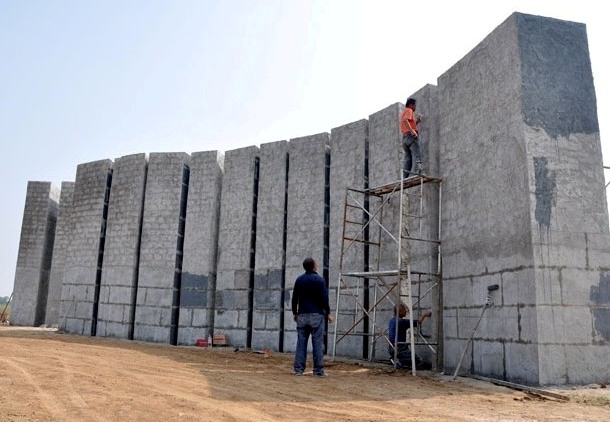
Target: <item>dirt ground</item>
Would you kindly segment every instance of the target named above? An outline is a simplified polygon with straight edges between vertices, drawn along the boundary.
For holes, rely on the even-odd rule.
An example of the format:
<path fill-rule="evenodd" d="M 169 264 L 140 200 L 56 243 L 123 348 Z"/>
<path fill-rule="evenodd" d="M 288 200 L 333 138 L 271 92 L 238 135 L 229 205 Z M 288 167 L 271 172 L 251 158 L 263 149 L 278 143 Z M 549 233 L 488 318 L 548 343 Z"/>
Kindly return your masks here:
<path fill-rule="evenodd" d="M 63 334 L 51 329 L 0 326 L 0 421 L 335 421 L 508 421 L 610 421 L 610 392 L 607 388 L 546 389 L 570 397 L 567 401 L 532 394 L 462 377 L 454 381 L 448 376 L 426 371 L 413 377 L 410 372 L 395 371 L 389 366 L 344 360 L 326 361 L 329 376 L 319 379 L 310 375 L 295 377 L 292 373 L 292 354 L 264 354 L 228 348 L 179 347 Z"/>

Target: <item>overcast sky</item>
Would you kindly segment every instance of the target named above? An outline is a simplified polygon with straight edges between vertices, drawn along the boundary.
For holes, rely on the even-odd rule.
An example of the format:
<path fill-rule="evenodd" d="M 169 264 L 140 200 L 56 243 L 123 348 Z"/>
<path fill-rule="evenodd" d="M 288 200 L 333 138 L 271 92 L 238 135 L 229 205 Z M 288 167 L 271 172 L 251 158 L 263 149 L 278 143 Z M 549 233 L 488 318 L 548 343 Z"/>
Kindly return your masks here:
<path fill-rule="evenodd" d="M 363 118 L 395 102 L 404 102 L 407 96 L 427 84 L 436 84 L 437 79 L 515 11 L 584 23 L 587 27 L 605 164 L 610 165 L 610 59 L 604 44 L 610 37 L 609 15 L 602 1 L 449 1 L 215 0 L 127 0 L 115 1 L 73 0 L 0 0 L 0 140 L 2 144 L 0 232 L 0 296 L 10 296 L 13 286 L 27 181 L 74 181 L 77 164 L 142 152 L 227 150 L 319 133 Z"/>

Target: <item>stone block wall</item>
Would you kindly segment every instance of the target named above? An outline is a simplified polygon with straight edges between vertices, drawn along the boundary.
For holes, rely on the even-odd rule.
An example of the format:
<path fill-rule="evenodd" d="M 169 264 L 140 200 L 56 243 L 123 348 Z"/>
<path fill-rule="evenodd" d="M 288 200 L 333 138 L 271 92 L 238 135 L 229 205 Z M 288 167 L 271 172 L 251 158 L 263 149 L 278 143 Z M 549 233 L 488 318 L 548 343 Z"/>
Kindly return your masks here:
<path fill-rule="evenodd" d="M 178 343 L 192 345 L 200 338 L 206 338 L 213 333 L 216 283 L 216 267 L 221 190 L 223 173 L 224 156 L 215 150 L 207 152 L 198 152 L 191 154 L 187 212 L 184 239 L 184 251 L 181 275 L 180 308 L 178 338 Z"/>
<path fill-rule="evenodd" d="M 434 261 L 438 243 L 411 244 L 407 251 L 413 274 L 424 274 L 421 289 L 437 289 L 417 307 L 435 311 L 427 331 L 440 340 L 437 367 L 453 372 L 471 335 L 462 370 L 527 384 L 606 382 L 610 374 L 608 359 L 610 331 L 610 240 L 595 97 L 584 24 L 514 13 L 460 61 L 439 77 L 437 86 L 427 85 L 412 94 L 417 100 L 417 111 L 424 115 L 420 131 L 425 175 L 442 177 L 442 191 L 417 186 L 407 205 L 412 215 L 423 202 L 421 222 L 410 221 L 408 237 L 434 238 L 441 234 L 442 282 L 434 288 L 440 261 Z M 144 154 L 80 164 L 74 184 L 63 186 L 48 296 L 44 276 L 50 241 L 49 193 L 28 191 L 15 286 L 15 320 L 34 325 L 47 307 L 48 321 L 56 320 L 59 328 L 72 333 L 118 337 L 174 344 L 193 344 L 197 338 L 226 333 L 232 346 L 294 352 L 297 333 L 291 310 L 291 292 L 305 257 L 313 257 L 329 286 L 332 311 L 336 310 L 345 189 L 374 187 L 400 181 L 403 154 L 398 119 L 404 103 L 396 103 L 358 121 L 315 135 L 228 151 L 224 157 L 217 152 Z M 347 253 L 343 261 L 354 270 L 396 270 L 398 248 L 387 232 L 370 230 L 368 237 L 385 245 L 380 251 L 363 248 Z M 363 337 L 346 339 L 337 349 L 339 355 L 386 359 L 385 344 L 370 356 Z M 398 199 L 384 206 L 383 223 L 391 233 L 398 233 Z M 385 326 L 391 315 L 391 303 L 378 308 L 376 323 Z M 350 326 L 348 314 L 339 308 L 338 332 Z M 334 325 L 329 324 L 326 341 L 328 353 L 333 345 Z M 58 314 L 54 309 L 61 283 Z M 484 317 L 474 333 L 475 324 L 484 310 Z M 369 210 L 379 205 L 370 197 Z M 349 219 L 363 219 L 361 211 Z M 488 296 L 494 306 L 484 307 Z"/>
<path fill-rule="evenodd" d="M 302 263 L 305 258 L 311 257 L 318 263 L 320 275 L 324 276 L 328 283 L 328 250 L 325 242 L 327 238 L 328 222 L 328 177 L 330 169 L 329 133 L 319 134 L 290 140 L 289 155 L 289 172 L 287 218 L 286 264 L 286 290 L 284 296 L 284 351 L 294 351 L 296 346 L 296 326 L 291 309 L 292 291 L 296 278 L 304 272 Z"/>
<path fill-rule="evenodd" d="M 286 245 L 287 188 L 290 181 L 288 177 L 288 141 L 262 144 L 260 148 L 260 162 L 258 188 L 254 285 L 253 289 L 252 348 L 282 350 L 284 330 L 283 300 L 285 281 Z"/>
<path fill-rule="evenodd" d="M 594 92 L 584 25 L 515 13 L 457 64 L 439 78 L 440 166 L 444 181 L 443 202 L 443 243 L 445 366 L 454 369 L 486 301 L 488 286 L 496 284 L 501 288 L 490 295 L 495 305 L 487 310 L 464 361 L 464 369 L 502 379 L 533 384 L 598 382 L 609 376 L 607 361 L 598 358 L 608 346 L 604 323 L 596 326 L 597 310 L 609 307 L 607 297 L 591 293 L 603 290 L 608 270 L 608 222 Z M 589 261 L 588 241 L 595 237 L 595 257 L 606 256 L 604 260 Z"/>
<path fill-rule="evenodd" d="M 147 162 L 145 154 L 135 154 L 116 159 L 114 163 L 113 178 L 108 210 L 99 304 L 97 335 L 108 337 L 115 337 L 133 339 L 135 304 L 137 290 L 140 249 L 140 240 L 147 171 Z"/>
<path fill-rule="evenodd" d="M 45 319 L 45 325 L 52 327 L 57 327 L 59 320 L 59 312 L 66 255 L 66 251 L 69 243 L 71 230 L 70 227 L 70 213 L 74 191 L 74 182 L 62 182 L 59 200 L 59 206 L 53 248 L 53 252 L 50 272 Z"/>
<path fill-rule="evenodd" d="M 100 160 L 93 162 L 80 164 L 77 168 L 72 205 L 69 214 L 70 233 L 66 253 L 60 305 L 60 319 L 58 325 L 59 329 L 76 334 L 95 335 L 96 329 L 97 311 L 105 235 L 107 204 L 112 178 L 112 160 Z"/>
<path fill-rule="evenodd" d="M 136 306 L 133 338 L 138 340 L 176 344 L 179 313 L 179 299 L 184 238 L 184 225 L 189 178 L 189 155 L 184 153 L 153 153 L 149 157 L 141 235 Z"/>
<path fill-rule="evenodd" d="M 336 292 L 339 280 L 339 272 L 342 248 L 344 249 L 343 258 L 343 272 L 361 272 L 365 270 L 365 262 L 366 244 L 352 239 L 365 240 L 366 236 L 364 230 L 365 216 L 362 210 L 357 208 L 345 208 L 346 191 L 348 187 L 362 190 L 366 188 L 368 182 L 365 164 L 368 145 L 368 120 L 360 120 L 331 130 L 330 141 L 331 160 L 330 173 L 330 205 L 329 248 L 331 252 L 329 264 L 329 281 L 331 288 L 332 308 L 337 310 L 336 299 Z M 347 336 L 337 343 L 336 354 L 361 357 L 363 353 L 367 353 L 368 342 L 364 334 L 371 332 L 366 328 L 370 320 L 364 316 L 362 311 L 354 306 L 354 300 L 341 307 L 336 320 L 337 332 L 352 330 L 352 334 Z M 369 304 L 369 291 L 363 279 L 357 279 L 352 285 L 360 285 L 360 289 L 350 289 L 359 302 L 368 308 Z M 364 317 L 363 323 L 354 328 L 355 322 Z M 352 223 L 346 224 L 344 233 L 344 218 Z"/>
<path fill-rule="evenodd" d="M 219 228 L 217 273 L 214 322 L 216 333 L 228 335 L 232 345 L 244 347 L 251 341 L 252 301 L 252 291 L 254 282 L 253 263 L 255 249 L 254 234 L 255 230 L 259 168 L 259 149 L 255 147 L 249 147 L 226 152 L 225 157 L 225 172 L 222 186 Z"/>
<path fill-rule="evenodd" d="M 13 310 L 11 314 L 11 323 L 15 325 L 30 325 L 37 326 L 44 323 L 50 272 L 58 209 L 59 192 L 50 182 L 28 182 L 14 284 Z"/>

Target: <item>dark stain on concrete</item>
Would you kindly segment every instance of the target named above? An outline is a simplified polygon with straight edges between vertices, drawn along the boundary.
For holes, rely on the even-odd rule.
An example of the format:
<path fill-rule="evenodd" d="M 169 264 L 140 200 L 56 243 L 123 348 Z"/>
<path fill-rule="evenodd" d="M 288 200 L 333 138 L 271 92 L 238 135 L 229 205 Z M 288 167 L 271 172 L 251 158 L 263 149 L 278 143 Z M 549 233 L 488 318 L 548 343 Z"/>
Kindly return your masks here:
<path fill-rule="evenodd" d="M 596 108 L 596 99 L 587 40 L 586 28 L 584 24 L 524 14 L 517 14 L 517 19 L 522 78 L 523 106 L 524 120 L 529 126 L 543 128 L 551 137 L 556 138 L 560 135 L 567 137 L 570 133 L 584 133 L 589 134 L 599 132 Z"/>
<path fill-rule="evenodd" d="M 180 306 L 187 308 L 205 308 L 207 304 L 208 276 L 200 274 L 195 274 L 187 272 L 182 272 L 182 278 L 180 296 Z"/>
<path fill-rule="evenodd" d="M 606 340 L 610 340 L 610 308 L 606 307 L 610 304 L 610 274 L 604 274 L 600 276 L 600 282 L 598 286 L 591 286 L 590 299 L 595 305 L 600 305 L 605 307 L 594 307 L 593 310 L 594 326 L 597 332 Z"/>
<path fill-rule="evenodd" d="M 533 157 L 534 162 L 535 184 L 535 196 L 536 200 L 535 215 L 535 219 L 541 228 L 549 229 L 551 222 L 552 206 L 554 205 L 556 193 L 556 181 L 555 172 L 548 169 L 548 159 L 545 157 Z"/>

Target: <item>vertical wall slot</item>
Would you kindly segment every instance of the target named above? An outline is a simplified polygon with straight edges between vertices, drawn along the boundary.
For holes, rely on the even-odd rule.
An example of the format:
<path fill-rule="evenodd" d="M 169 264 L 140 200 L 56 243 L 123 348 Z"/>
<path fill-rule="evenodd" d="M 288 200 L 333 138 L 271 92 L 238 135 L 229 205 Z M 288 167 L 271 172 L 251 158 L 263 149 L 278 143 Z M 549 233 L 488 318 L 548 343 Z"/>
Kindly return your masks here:
<path fill-rule="evenodd" d="M 144 193 L 143 195 L 138 224 L 138 235 L 136 247 L 136 259 L 132 287 L 130 303 L 130 312 L 128 334 L 128 339 L 133 340 L 134 338 L 135 318 L 137 302 L 138 287 L 140 260 L 140 256 L 142 235 L 144 216 L 146 198 Z M 148 173 L 148 163 L 146 163 L 144 169 L 144 180 L 142 190 L 142 192 L 146 192 L 147 179 Z"/>
<path fill-rule="evenodd" d="M 247 327 L 247 347 L 251 349 L 252 341 L 253 312 L 254 304 L 254 288 L 255 270 L 256 242 L 257 212 L 260 165 L 260 158 L 255 156 L 255 161 L 253 187 L 253 193 L 251 225 L 250 250 L 249 275 L 248 302 Z"/>
<path fill-rule="evenodd" d="M 330 148 L 327 147 L 325 155 L 325 169 L 324 206 L 324 224 L 323 243 L 324 241 L 323 250 L 323 277 L 326 283 L 328 290 L 329 286 L 329 263 L 330 259 L 329 252 L 330 224 L 330 179 L 331 159 Z M 325 348 L 328 352 L 328 323 L 326 320 L 326 326 L 324 341 Z"/>
<path fill-rule="evenodd" d="M 190 171 L 189 166 L 185 164 L 183 167 L 179 217 L 177 237 L 176 253 L 174 277 L 171 316 L 170 339 L 170 344 L 175 345 L 177 344 L 179 322 L 180 300 L 184 243 L 186 217 Z"/>
<path fill-rule="evenodd" d="M 285 313 L 283 308 L 284 304 L 284 295 L 286 295 L 286 260 L 287 238 L 288 208 L 288 198 L 289 176 L 289 155 L 287 152 L 285 160 L 285 170 L 284 193 L 283 227 L 282 244 L 281 290 L 282 294 L 280 300 L 279 308 L 280 312 L 279 317 L 280 317 L 279 328 L 280 326 L 279 335 L 279 351 L 284 353 L 284 335 Z"/>
<path fill-rule="evenodd" d="M 102 215 L 102 221 L 100 231 L 100 237 L 99 241 L 98 254 L 95 283 L 92 313 L 91 336 L 96 336 L 99 305 L 100 290 L 101 286 L 102 270 L 104 253 L 106 232 L 108 211 L 108 207 L 110 196 L 112 181 L 113 170 L 109 168 L 107 175 L 105 192 Z"/>
<path fill-rule="evenodd" d="M 367 194 L 364 199 L 364 206 L 363 217 L 364 231 L 363 235 L 365 241 L 364 245 L 363 270 L 365 272 L 370 272 L 370 267 L 369 256 L 370 252 L 369 243 L 370 239 L 369 228 L 369 220 L 370 204 L 369 195 Z M 364 149 L 364 172 L 363 176 L 364 188 L 366 192 L 369 188 L 369 152 L 368 129 L 368 125 L 367 125 Z M 366 310 L 369 310 L 370 300 L 369 279 L 365 278 L 363 281 L 363 305 Z M 363 341 L 362 346 L 362 355 L 364 359 L 369 359 L 369 338 L 367 334 L 362 337 Z M 368 315 L 365 313 L 363 321 L 363 332 L 368 334 L 370 329 L 369 324 L 370 323 Z"/>

